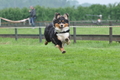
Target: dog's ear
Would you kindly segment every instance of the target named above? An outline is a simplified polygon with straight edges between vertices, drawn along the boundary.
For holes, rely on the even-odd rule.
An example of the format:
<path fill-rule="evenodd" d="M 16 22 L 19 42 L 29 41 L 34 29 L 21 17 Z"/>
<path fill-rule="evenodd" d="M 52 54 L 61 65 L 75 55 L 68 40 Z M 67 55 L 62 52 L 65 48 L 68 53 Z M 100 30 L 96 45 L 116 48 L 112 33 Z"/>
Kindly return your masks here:
<path fill-rule="evenodd" d="M 65 19 L 68 19 L 69 15 L 68 13 L 67 13 L 63 15 Z"/>
<path fill-rule="evenodd" d="M 57 19 L 61 16 L 60 13 L 55 13 L 55 19 Z"/>

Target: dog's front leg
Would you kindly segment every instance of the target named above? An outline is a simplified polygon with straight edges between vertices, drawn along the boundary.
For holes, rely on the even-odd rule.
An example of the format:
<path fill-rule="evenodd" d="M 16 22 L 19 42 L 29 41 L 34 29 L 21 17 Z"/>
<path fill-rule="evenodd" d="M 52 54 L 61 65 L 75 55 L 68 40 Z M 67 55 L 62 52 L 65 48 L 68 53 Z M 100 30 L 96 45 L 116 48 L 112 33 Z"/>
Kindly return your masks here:
<path fill-rule="evenodd" d="M 59 49 L 62 53 L 66 53 L 66 52 L 62 46 L 63 45 L 56 45 L 57 49 L 58 47 Z"/>
<path fill-rule="evenodd" d="M 65 48 L 59 48 L 60 50 L 63 54 L 67 52 L 63 49 Z"/>

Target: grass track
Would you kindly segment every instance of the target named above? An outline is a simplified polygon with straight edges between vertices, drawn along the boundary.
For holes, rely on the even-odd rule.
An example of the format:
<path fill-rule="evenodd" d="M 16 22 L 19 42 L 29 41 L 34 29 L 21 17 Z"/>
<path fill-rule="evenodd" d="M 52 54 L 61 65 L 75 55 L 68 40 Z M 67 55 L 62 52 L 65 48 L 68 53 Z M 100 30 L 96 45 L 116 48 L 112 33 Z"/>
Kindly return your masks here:
<path fill-rule="evenodd" d="M 77 27 L 76 29 L 76 33 L 79 34 L 107 34 L 105 35 L 109 34 L 109 28 L 103 27 L 102 28 L 98 27 L 94 28 L 96 27 L 90 28 L 92 27 L 84 27 L 86 28 L 82 27 Z M 18 30 L 18 34 L 39 34 L 39 32 L 38 28 L 34 29 L 32 29 L 32 26 L 31 28 L 19 29 Z M 15 34 L 15 32 L 13 28 L 12 29 L 8 28 L 0 28 L 0 34 Z M 114 27 L 113 30 L 113 34 L 116 35 L 120 35 L 119 30 L 120 32 L 120 27 Z M 70 30 L 70 34 L 73 34 L 73 29 L 71 26 Z M 44 32 L 44 28 L 42 28 L 42 35 Z"/>
<path fill-rule="evenodd" d="M 108 42 L 102 41 L 77 41 L 77 43 L 75 44 L 71 43 L 69 46 L 65 46 L 65 50 L 68 52 L 65 54 L 61 54 L 61 52 L 56 48 L 51 43 L 46 46 L 45 47 L 44 43 L 39 43 L 38 39 L 20 39 L 17 41 L 16 41 L 12 38 L 0 38 L 0 79 L 3 80 L 119 80 L 120 78 L 120 68 L 119 70 L 120 64 L 120 44 L 115 42 L 111 43 L 113 44 L 108 44 Z"/>

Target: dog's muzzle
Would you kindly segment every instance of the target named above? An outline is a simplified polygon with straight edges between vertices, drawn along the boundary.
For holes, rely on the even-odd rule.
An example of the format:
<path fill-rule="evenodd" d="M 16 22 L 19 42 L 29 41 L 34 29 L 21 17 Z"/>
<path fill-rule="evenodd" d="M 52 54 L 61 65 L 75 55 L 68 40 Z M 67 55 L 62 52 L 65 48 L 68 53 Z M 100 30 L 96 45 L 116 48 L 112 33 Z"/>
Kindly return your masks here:
<path fill-rule="evenodd" d="M 59 28 L 62 29 L 64 28 L 64 24 L 61 23 Z"/>

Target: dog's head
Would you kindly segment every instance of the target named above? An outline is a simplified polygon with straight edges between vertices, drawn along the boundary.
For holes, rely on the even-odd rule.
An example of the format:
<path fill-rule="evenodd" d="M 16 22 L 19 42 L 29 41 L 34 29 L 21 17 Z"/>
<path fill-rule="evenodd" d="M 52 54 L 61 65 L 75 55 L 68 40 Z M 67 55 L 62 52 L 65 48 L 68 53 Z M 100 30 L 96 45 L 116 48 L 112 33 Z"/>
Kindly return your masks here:
<path fill-rule="evenodd" d="M 69 18 L 68 20 L 69 15 L 67 13 L 63 15 L 60 15 L 60 13 L 56 13 L 53 20 L 53 23 L 56 31 L 60 32 L 61 31 L 65 31 L 63 30 L 69 29 Z"/>

